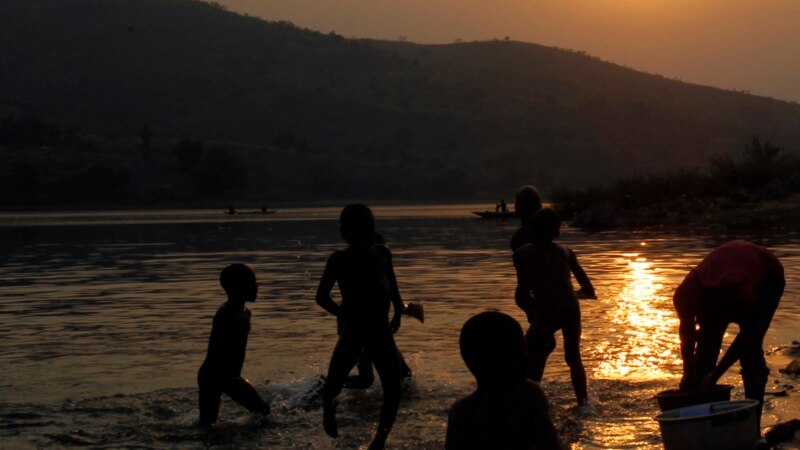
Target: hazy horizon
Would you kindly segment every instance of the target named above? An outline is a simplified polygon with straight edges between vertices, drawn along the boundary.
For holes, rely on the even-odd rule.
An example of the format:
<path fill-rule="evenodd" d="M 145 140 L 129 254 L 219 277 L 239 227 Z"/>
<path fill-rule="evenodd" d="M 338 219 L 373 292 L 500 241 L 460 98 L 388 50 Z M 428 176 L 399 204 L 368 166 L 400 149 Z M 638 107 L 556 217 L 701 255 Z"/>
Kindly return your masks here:
<path fill-rule="evenodd" d="M 451 43 L 457 40 L 467 41 L 509 38 L 513 40 L 583 51 L 602 59 L 638 70 L 681 80 L 790 101 L 800 101 L 800 51 L 794 43 L 800 42 L 800 0 L 772 0 L 768 2 L 748 0 L 574 0 L 567 2 L 552 0 L 527 1 L 505 0 L 492 3 L 472 1 L 437 0 L 425 1 L 413 0 L 392 3 L 361 0 L 322 4 L 312 0 L 217 0 L 229 10 L 271 20 L 288 20 L 299 26 L 325 32 L 333 31 L 347 37 L 396 40 L 403 39 L 420 43 Z"/>

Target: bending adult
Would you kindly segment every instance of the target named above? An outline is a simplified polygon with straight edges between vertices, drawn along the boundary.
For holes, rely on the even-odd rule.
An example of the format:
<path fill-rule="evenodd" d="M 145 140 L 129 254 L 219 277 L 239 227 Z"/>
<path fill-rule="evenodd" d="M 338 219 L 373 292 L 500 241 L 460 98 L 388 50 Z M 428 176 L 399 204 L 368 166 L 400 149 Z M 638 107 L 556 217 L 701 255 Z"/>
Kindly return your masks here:
<path fill-rule="evenodd" d="M 704 389 L 712 388 L 737 359 L 741 366 L 745 397 L 759 401 L 758 416 L 759 430 L 765 388 L 769 372 L 764 356 L 763 341 L 784 290 L 785 282 L 783 267 L 775 255 L 767 249 L 748 242 L 734 241 L 723 245 L 709 253 L 685 278 L 674 293 L 673 303 L 680 320 L 679 330 L 683 363 L 683 375 L 680 385 L 681 390 Z M 725 331 L 730 323 L 738 323 L 739 333 L 721 359 L 717 361 Z"/>

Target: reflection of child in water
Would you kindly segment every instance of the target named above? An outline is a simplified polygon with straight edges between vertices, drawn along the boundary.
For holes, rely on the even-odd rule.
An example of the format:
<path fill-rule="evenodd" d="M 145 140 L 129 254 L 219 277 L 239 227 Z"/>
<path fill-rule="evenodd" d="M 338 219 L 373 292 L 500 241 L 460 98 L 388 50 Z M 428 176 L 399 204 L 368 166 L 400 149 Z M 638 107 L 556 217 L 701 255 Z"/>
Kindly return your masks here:
<path fill-rule="evenodd" d="M 478 388 L 472 394 L 457 401 L 449 413 L 445 447 L 448 450 L 471 449 L 560 449 L 560 443 L 550 417 L 546 398 L 539 385 L 525 378 L 526 365 L 525 344 L 521 326 L 507 314 L 491 311 L 479 314 L 469 319 L 463 326 L 460 337 L 461 354 L 467 366 L 476 378 Z"/>
<path fill-rule="evenodd" d="M 220 282 L 228 296 L 228 300 L 218 310 L 214 318 L 206 358 L 198 373 L 200 420 L 200 426 L 209 426 L 217 420 L 221 397 L 223 392 L 250 411 L 266 415 L 270 412 L 269 406 L 259 395 L 249 382 L 240 375 L 244 361 L 250 325 L 251 311 L 243 305 L 247 302 L 254 302 L 258 291 L 255 275 L 250 268 L 243 264 L 233 264 L 223 270 L 220 277 Z"/>
<path fill-rule="evenodd" d="M 581 319 L 578 298 L 596 298 L 593 286 L 572 250 L 553 241 L 559 234 L 561 219 L 554 210 L 545 207 L 532 215 L 530 224 L 531 242 L 516 249 L 513 256 L 517 275 L 518 285 L 515 296 L 517 305 L 524 310 L 531 325 L 526 335 L 531 368 L 530 377 L 537 382 L 541 380 L 548 356 L 556 348 L 554 333 L 561 328 L 563 337 L 565 358 L 569 368 L 578 403 L 582 405 L 588 402 L 585 370 L 583 366 L 580 353 Z M 576 295 L 569 274 L 574 275 L 581 288 Z"/>
<path fill-rule="evenodd" d="M 317 303 L 340 320 L 341 332 L 332 355 L 323 391 L 324 418 L 323 425 L 327 435 L 338 437 L 334 401 L 340 392 L 348 374 L 363 353 L 372 360 L 381 380 L 384 398 L 378 429 L 369 448 L 382 448 L 395 421 L 401 394 L 400 362 L 392 333 L 399 328 L 403 306 L 393 269 L 391 251 L 384 245 L 375 243 L 374 218 L 370 209 L 360 203 L 346 206 L 340 215 L 340 233 L 349 245 L 347 249 L 336 251 L 330 256 L 318 288 L 316 299 Z M 333 286 L 338 283 L 341 295 L 341 305 L 334 302 L 330 296 Z M 387 318 L 390 303 L 394 304 L 394 314 L 390 324 Z"/>

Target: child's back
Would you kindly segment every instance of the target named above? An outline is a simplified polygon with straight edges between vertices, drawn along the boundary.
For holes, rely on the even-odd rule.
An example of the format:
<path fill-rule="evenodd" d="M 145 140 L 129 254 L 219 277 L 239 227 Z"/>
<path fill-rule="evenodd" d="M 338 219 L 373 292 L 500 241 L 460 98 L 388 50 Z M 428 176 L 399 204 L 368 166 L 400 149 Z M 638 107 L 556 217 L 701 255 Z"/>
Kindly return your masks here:
<path fill-rule="evenodd" d="M 553 242 L 535 242 L 522 246 L 513 253 L 514 264 L 534 298 L 537 302 L 558 303 L 570 302 L 575 296 L 571 279 L 573 252 L 563 245 Z"/>
<path fill-rule="evenodd" d="M 572 250 L 553 241 L 559 234 L 561 219 L 555 211 L 545 207 L 532 216 L 530 224 L 530 241 L 516 249 L 513 256 L 518 284 L 515 294 L 516 303 L 526 314 L 531 325 L 526 335 L 528 351 L 531 364 L 530 377 L 537 382 L 541 380 L 548 356 L 555 348 L 554 332 L 561 330 L 564 340 L 564 355 L 569 366 L 578 403 L 583 404 L 587 402 L 586 377 L 580 355 L 581 320 L 578 299 L 569 276 L 573 274 L 581 287 L 579 294 L 587 298 L 595 298 L 594 288 Z"/>
<path fill-rule="evenodd" d="M 535 315 L 542 315 L 541 320 L 555 321 L 560 324 L 567 314 L 574 314 L 578 307 L 577 298 L 570 276 L 574 275 L 580 286 L 582 295 L 594 298 L 594 290 L 588 277 L 578 262 L 575 253 L 567 247 L 552 241 L 558 236 L 561 220 L 557 213 L 551 209 L 546 208 L 538 211 L 532 216 L 530 226 L 530 241 L 514 250 L 513 258 L 518 280 L 517 303 L 528 315 L 530 321 L 535 320 Z"/>

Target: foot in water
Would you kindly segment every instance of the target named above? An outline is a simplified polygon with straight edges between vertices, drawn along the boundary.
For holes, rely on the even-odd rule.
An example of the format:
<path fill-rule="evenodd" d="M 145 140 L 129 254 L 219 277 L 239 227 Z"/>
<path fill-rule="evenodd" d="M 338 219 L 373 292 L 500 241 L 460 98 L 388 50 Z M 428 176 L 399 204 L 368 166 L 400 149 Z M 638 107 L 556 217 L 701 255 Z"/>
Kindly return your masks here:
<path fill-rule="evenodd" d="M 589 401 L 585 401 L 581 403 L 574 407 L 573 411 L 578 415 L 584 417 L 593 416 L 597 416 L 597 410 L 594 405 L 587 402 Z"/>
<path fill-rule="evenodd" d="M 323 428 L 327 435 L 334 438 L 338 438 L 338 429 L 335 414 L 335 405 L 331 403 L 326 403 L 323 407 Z"/>
<path fill-rule="evenodd" d="M 369 450 L 381 450 L 385 448 L 385 442 L 388 437 L 389 431 L 390 430 L 378 429 L 369 447 Z"/>

